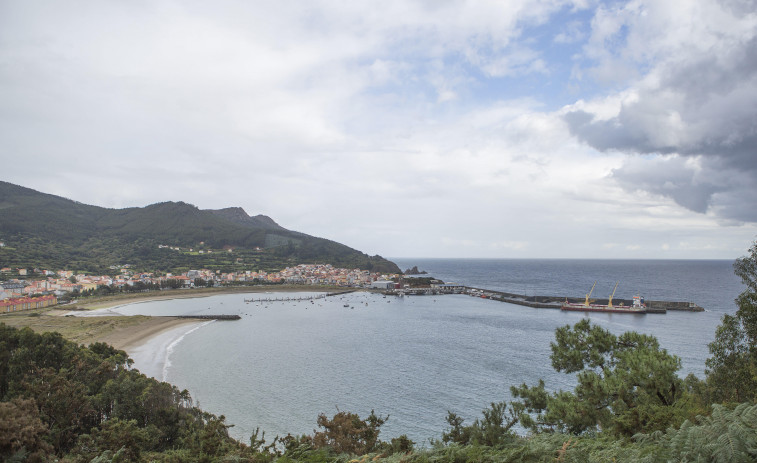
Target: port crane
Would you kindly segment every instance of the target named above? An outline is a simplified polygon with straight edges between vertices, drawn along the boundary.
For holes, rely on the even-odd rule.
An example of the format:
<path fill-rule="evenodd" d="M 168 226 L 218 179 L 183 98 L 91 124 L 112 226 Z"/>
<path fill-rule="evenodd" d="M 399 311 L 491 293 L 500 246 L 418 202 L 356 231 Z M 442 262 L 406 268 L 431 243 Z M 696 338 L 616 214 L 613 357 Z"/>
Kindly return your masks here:
<path fill-rule="evenodd" d="M 607 307 L 611 309 L 613 307 L 612 302 L 613 298 L 619 283 L 619 280 L 616 284 L 614 289 L 612 293 L 609 297 L 609 301 L 608 302 Z"/>
<path fill-rule="evenodd" d="M 596 285 L 597 281 L 595 281 L 590 291 L 586 296 L 585 302 L 585 306 L 588 307 L 590 306 L 590 299 L 589 299 Z"/>

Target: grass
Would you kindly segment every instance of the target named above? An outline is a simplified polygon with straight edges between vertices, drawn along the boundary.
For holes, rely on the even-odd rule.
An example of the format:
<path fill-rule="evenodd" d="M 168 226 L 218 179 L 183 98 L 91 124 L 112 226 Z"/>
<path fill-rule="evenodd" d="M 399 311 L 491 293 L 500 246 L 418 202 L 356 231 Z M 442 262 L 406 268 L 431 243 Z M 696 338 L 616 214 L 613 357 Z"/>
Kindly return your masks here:
<path fill-rule="evenodd" d="M 142 323 L 150 317 L 144 316 L 133 316 L 129 317 L 119 316 L 87 317 L 74 317 L 49 314 L 50 309 L 40 309 L 26 312 L 5 314 L 0 315 L 0 323 L 19 328 L 28 327 L 37 333 L 52 332 L 59 332 L 64 338 L 79 344 L 88 345 L 116 330 Z"/>
<path fill-rule="evenodd" d="M 273 291 L 277 292 L 314 291 L 333 291 L 346 290 L 342 287 L 291 285 L 264 285 L 260 286 L 235 286 L 215 288 L 203 288 L 180 290 L 153 291 L 142 293 L 121 293 L 114 295 L 80 300 L 75 304 L 17 312 L 0 314 L 0 323 L 18 328 L 29 327 L 37 333 L 58 332 L 65 338 L 78 344 L 88 345 L 116 330 L 140 324 L 151 317 L 145 316 L 114 316 L 78 317 L 61 315 L 61 311 L 80 310 L 95 310 L 138 301 L 200 297 L 232 293 L 243 293 Z"/>

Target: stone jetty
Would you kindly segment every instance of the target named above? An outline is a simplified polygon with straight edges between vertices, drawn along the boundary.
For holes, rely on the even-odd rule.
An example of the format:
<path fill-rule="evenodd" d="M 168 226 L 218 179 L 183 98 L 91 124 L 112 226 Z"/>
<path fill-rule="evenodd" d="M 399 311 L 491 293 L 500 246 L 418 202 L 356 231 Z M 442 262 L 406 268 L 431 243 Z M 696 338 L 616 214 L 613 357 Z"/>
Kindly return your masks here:
<path fill-rule="evenodd" d="M 447 285 L 427 288 L 407 288 L 400 290 L 389 290 L 385 294 L 398 296 L 413 295 L 462 294 L 534 308 L 561 309 L 564 302 L 583 303 L 585 299 L 581 298 L 561 296 L 542 296 L 538 295 L 528 296 L 493 290 L 465 286 Z M 646 313 L 654 313 L 665 314 L 668 310 L 675 311 L 682 311 L 701 312 L 705 309 L 692 302 L 666 301 L 655 301 L 645 300 L 647 308 Z M 615 305 L 631 305 L 633 301 L 616 298 L 612 300 Z M 595 299 L 596 304 L 607 304 L 609 299 Z"/>

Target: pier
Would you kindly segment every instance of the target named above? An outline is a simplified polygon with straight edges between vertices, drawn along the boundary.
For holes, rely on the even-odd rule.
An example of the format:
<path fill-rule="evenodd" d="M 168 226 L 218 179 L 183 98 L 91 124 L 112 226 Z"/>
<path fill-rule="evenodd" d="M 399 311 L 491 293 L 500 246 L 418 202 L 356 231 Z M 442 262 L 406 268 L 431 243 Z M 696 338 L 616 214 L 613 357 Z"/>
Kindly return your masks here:
<path fill-rule="evenodd" d="M 357 289 L 348 289 L 348 290 L 333 292 L 323 293 L 312 296 L 292 297 L 294 296 L 269 297 L 265 297 L 248 299 L 244 299 L 244 303 L 270 302 L 309 301 L 320 299 L 323 299 L 327 297 L 338 296 L 350 293 L 357 291 Z"/>
<path fill-rule="evenodd" d="M 539 309 L 555 309 L 560 310 L 564 302 L 582 303 L 584 298 L 560 296 L 542 296 L 538 295 L 528 296 L 500 291 L 464 286 L 454 286 L 452 287 L 408 288 L 400 290 L 389 290 L 385 294 L 399 296 L 410 295 L 465 294 L 471 296 Z M 646 300 L 646 313 L 665 314 L 668 310 L 675 311 L 701 312 L 705 309 L 692 302 L 666 301 L 654 301 Z M 617 305 L 631 305 L 631 301 L 618 298 L 612 301 Z M 599 304 L 607 304 L 609 299 L 596 299 L 595 302 Z"/>
<path fill-rule="evenodd" d="M 245 303 L 272 302 L 302 301 L 307 301 L 319 299 L 323 299 L 329 296 L 337 295 L 343 293 L 326 293 L 313 296 L 295 297 L 277 297 L 245 299 L 244 300 Z"/>
<path fill-rule="evenodd" d="M 238 315 L 177 315 L 179 316 L 172 316 L 176 318 L 189 319 L 216 320 L 240 320 L 242 316 Z"/>

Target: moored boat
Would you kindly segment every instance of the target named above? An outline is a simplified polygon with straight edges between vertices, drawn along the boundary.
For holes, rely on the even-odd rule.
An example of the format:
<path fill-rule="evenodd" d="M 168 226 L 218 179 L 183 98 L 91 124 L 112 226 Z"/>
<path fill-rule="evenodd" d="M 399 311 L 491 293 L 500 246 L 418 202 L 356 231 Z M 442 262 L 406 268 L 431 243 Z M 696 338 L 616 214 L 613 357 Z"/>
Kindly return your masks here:
<path fill-rule="evenodd" d="M 642 296 L 633 296 L 633 302 L 631 306 L 621 304 L 619 305 L 613 305 L 612 300 L 618 285 L 618 282 L 609 298 L 608 304 L 591 304 L 589 298 L 596 284 L 596 281 L 587 295 L 584 303 L 573 303 L 566 301 L 561 305 L 561 310 L 572 311 L 595 312 L 624 313 L 628 313 L 641 314 L 646 313 L 646 305 Z"/>

